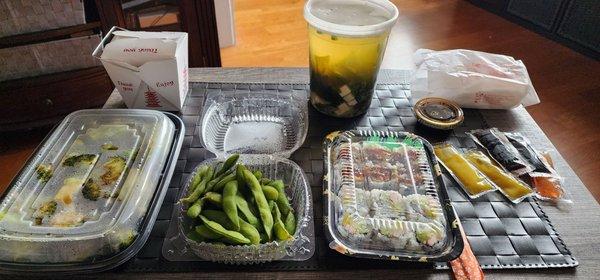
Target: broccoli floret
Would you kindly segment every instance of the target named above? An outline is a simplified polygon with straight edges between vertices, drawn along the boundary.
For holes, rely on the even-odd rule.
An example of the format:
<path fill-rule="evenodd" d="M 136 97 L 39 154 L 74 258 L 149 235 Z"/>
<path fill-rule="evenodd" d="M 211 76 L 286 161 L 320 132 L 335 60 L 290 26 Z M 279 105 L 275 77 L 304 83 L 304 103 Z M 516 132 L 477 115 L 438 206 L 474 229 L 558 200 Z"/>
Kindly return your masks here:
<path fill-rule="evenodd" d="M 37 210 L 34 215 L 34 221 L 36 225 L 41 225 L 44 217 L 53 215 L 56 211 L 57 207 L 57 202 L 53 200 L 51 200 L 42 204 Z"/>
<path fill-rule="evenodd" d="M 104 150 L 118 150 L 118 147 L 110 143 L 106 143 L 101 146 L 101 148 Z"/>
<path fill-rule="evenodd" d="M 119 156 L 113 156 L 102 166 L 106 169 L 105 173 L 101 175 L 101 179 L 105 185 L 111 184 L 117 180 L 120 176 L 123 171 L 124 171 L 126 162 L 124 157 Z"/>
<path fill-rule="evenodd" d="M 123 250 L 130 246 L 133 242 L 137 236 L 137 232 L 133 230 L 124 230 L 116 233 L 116 237 L 118 241 L 118 248 L 119 250 Z"/>
<path fill-rule="evenodd" d="M 89 178 L 83 185 L 82 191 L 83 197 L 90 200 L 95 201 L 99 198 L 102 192 L 101 191 L 100 187 L 97 183 L 96 184 L 92 178 Z"/>
<path fill-rule="evenodd" d="M 43 182 L 48 182 L 48 181 L 53 175 L 52 166 L 48 164 L 41 164 L 36 167 L 37 178 Z"/>
<path fill-rule="evenodd" d="M 63 165 L 66 166 L 74 166 L 78 163 L 88 164 L 88 165 L 93 163 L 97 157 L 97 155 L 93 154 L 83 154 L 79 155 L 75 155 L 71 156 L 64 160 Z"/>

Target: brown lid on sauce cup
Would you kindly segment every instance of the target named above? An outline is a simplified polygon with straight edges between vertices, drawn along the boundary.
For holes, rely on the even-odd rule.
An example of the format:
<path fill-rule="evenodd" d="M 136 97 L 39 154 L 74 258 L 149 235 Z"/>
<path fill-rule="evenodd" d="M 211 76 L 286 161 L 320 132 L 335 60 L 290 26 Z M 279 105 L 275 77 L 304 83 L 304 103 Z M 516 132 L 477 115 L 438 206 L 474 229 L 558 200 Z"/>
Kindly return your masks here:
<path fill-rule="evenodd" d="M 464 119 L 464 115 L 462 109 L 454 102 L 441 98 L 425 98 L 418 101 L 415 105 L 413 110 L 418 121 L 422 124 L 429 127 L 442 130 L 450 130 L 456 127 L 462 123 Z"/>

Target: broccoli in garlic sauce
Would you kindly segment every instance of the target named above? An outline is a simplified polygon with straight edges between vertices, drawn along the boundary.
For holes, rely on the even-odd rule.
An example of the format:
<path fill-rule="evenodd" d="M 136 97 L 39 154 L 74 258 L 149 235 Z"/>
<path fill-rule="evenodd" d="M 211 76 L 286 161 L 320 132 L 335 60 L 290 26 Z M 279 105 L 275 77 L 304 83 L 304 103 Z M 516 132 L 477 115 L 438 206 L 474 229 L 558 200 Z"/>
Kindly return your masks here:
<path fill-rule="evenodd" d="M 101 145 L 101 148 L 104 150 L 118 150 L 118 147 L 114 145 L 109 143 L 104 143 L 106 144 Z"/>
<path fill-rule="evenodd" d="M 35 211 L 34 216 L 34 221 L 36 225 L 41 225 L 44 217 L 48 217 L 53 215 L 56 211 L 57 207 L 57 202 L 53 200 L 51 200 L 44 203 Z"/>
<path fill-rule="evenodd" d="M 48 164 L 41 164 L 36 167 L 37 178 L 43 182 L 48 182 L 48 181 L 52 176 L 53 175 L 52 166 Z"/>
<path fill-rule="evenodd" d="M 87 178 L 89 179 L 83 184 L 82 193 L 83 197 L 89 200 L 95 201 L 101 196 L 102 192 L 99 185 L 91 178 Z"/>
<path fill-rule="evenodd" d="M 97 158 L 97 155 L 93 154 L 82 154 L 80 155 L 76 155 L 70 156 L 63 161 L 63 166 L 74 166 L 79 163 L 84 164 L 90 165 L 94 163 Z"/>
<path fill-rule="evenodd" d="M 102 166 L 106 169 L 105 173 L 101 175 L 101 179 L 105 185 L 113 184 L 120 176 L 123 172 L 125 168 L 126 162 L 125 158 L 118 156 L 113 156 Z"/>

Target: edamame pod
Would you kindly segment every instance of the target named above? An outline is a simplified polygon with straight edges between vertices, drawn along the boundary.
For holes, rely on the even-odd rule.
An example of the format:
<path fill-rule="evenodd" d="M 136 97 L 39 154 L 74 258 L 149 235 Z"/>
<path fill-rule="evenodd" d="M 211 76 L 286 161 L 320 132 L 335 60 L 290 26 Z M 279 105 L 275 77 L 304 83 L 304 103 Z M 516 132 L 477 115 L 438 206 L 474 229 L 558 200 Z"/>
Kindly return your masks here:
<path fill-rule="evenodd" d="M 201 213 L 205 200 L 205 198 L 202 198 L 195 201 L 192 206 L 189 207 L 186 213 L 188 217 L 192 218 L 196 218 Z"/>
<path fill-rule="evenodd" d="M 296 226 L 296 219 L 294 214 L 295 213 L 290 211 L 286 217 L 285 218 L 284 224 L 285 228 L 290 235 L 294 235 L 295 234 Z"/>
<path fill-rule="evenodd" d="M 206 225 L 203 224 L 195 227 L 195 233 L 196 233 L 200 236 L 205 239 L 214 240 L 221 238 L 221 235 L 218 234 L 209 229 Z"/>
<path fill-rule="evenodd" d="M 260 234 L 258 230 L 252 225 L 245 221 L 241 219 L 240 220 L 240 228 L 239 232 L 247 238 L 249 239 L 251 244 L 260 244 Z"/>
<path fill-rule="evenodd" d="M 221 179 L 222 180 L 219 180 L 212 189 L 212 191 L 217 192 L 221 192 L 226 183 L 227 183 L 230 181 L 236 180 L 236 174 L 232 174 L 234 173 L 230 174 L 229 174 Z"/>
<path fill-rule="evenodd" d="M 222 207 L 223 199 L 222 195 L 218 193 L 213 192 L 209 192 L 205 194 L 205 196 L 201 199 L 204 199 L 210 202 L 216 206 Z"/>
<path fill-rule="evenodd" d="M 262 172 L 259 170 L 257 170 L 253 172 L 253 174 L 256 178 L 257 180 L 261 180 L 263 176 Z"/>
<path fill-rule="evenodd" d="M 187 197 L 182 199 L 181 201 L 185 203 L 191 203 L 196 201 L 201 196 L 205 189 L 206 185 L 212 176 L 214 171 L 214 170 L 211 165 L 209 166 L 206 174 L 203 178 L 201 182 L 199 184 L 197 188 L 195 188 L 193 192 Z"/>
<path fill-rule="evenodd" d="M 270 186 L 273 186 L 279 192 L 276 201 L 277 205 L 283 216 L 287 217 L 288 214 L 293 210 L 285 193 L 285 188 L 284 184 L 282 180 L 275 180 L 270 183 Z"/>
<path fill-rule="evenodd" d="M 225 173 L 226 172 L 234 166 L 239 158 L 239 154 L 234 154 L 227 158 L 226 160 L 222 165 L 220 170 L 216 173 L 216 176 L 218 176 Z"/>
<path fill-rule="evenodd" d="M 277 200 L 279 194 L 277 190 L 274 187 L 270 186 L 263 186 L 261 187 L 264 194 L 268 201 L 269 200 Z"/>
<path fill-rule="evenodd" d="M 274 221 L 273 230 L 275 237 L 279 240 L 287 240 L 292 238 L 292 237 L 286 229 L 281 219 L 281 214 L 276 203 L 274 201 L 270 201 L 269 203 L 272 213 Z"/>
<path fill-rule="evenodd" d="M 215 185 L 226 176 L 232 173 L 230 172 L 232 171 L 228 171 L 218 176 L 216 176 L 208 182 L 204 192 L 207 192 L 212 191 Z"/>
<path fill-rule="evenodd" d="M 225 229 L 222 225 L 216 222 L 212 221 L 208 219 L 202 215 L 199 215 L 200 218 L 207 228 L 219 235 L 222 236 L 221 241 L 232 244 L 249 244 L 250 240 L 238 232 Z"/>
<path fill-rule="evenodd" d="M 259 181 L 262 186 L 267 185 L 273 181 L 267 178 L 261 178 Z"/>
<path fill-rule="evenodd" d="M 198 186 L 202 180 L 208 170 L 208 166 L 205 165 L 205 166 L 200 167 L 198 171 L 194 176 L 190 185 L 190 187 L 188 191 L 188 194 L 192 193 Z"/>
<path fill-rule="evenodd" d="M 261 229 L 261 224 L 259 220 L 250 209 L 250 206 L 249 206 L 247 201 L 238 193 L 236 197 L 236 204 L 238 209 L 242 215 L 242 217 L 245 221 L 249 223 L 257 229 Z"/>
<path fill-rule="evenodd" d="M 259 182 L 253 173 L 248 170 L 244 170 L 243 173 L 246 183 L 251 191 L 256 203 L 257 207 L 259 211 L 259 215 L 263 224 L 263 227 L 270 240 L 272 235 L 273 223 L 273 217 L 271 213 L 269 205 L 265 197 Z"/>
<path fill-rule="evenodd" d="M 246 184 L 243 172 L 246 169 L 244 165 L 242 164 L 238 164 L 236 167 L 236 178 L 238 182 L 238 189 L 242 190 L 246 189 Z"/>
<path fill-rule="evenodd" d="M 223 195 L 222 203 L 223 209 L 226 214 L 235 227 L 234 226 L 235 231 L 240 229 L 240 223 L 238 214 L 237 209 L 236 195 L 238 186 L 237 181 L 231 181 L 226 184 L 223 190 Z"/>
<path fill-rule="evenodd" d="M 201 214 L 207 218 L 212 221 L 214 221 L 220 224 L 225 228 L 229 230 L 233 230 L 234 226 L 231 222 L 227 216 L 223 211 L 206 209 L 208 210 L 202 210 Z"/>

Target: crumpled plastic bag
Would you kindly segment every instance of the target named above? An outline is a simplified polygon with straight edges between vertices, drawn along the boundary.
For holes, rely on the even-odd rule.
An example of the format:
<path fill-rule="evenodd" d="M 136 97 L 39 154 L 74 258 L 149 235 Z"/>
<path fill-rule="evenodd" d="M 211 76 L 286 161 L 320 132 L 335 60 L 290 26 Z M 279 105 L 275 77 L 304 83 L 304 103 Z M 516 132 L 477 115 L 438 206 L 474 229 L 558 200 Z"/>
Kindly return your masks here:
<path fill-rule="evenodd" d="M 453 101 L 464 108 L 491 109 L 511 109 L 520 105 L 529 106 L 540 102 L 523 62 L 508 56 L 461 49 L 441 51 L 436 51 L 425 49 L 419 49 L 413 55 L 417 68 L 411 82 L 412 103 L 426 97 L 439 97 Z"/>

